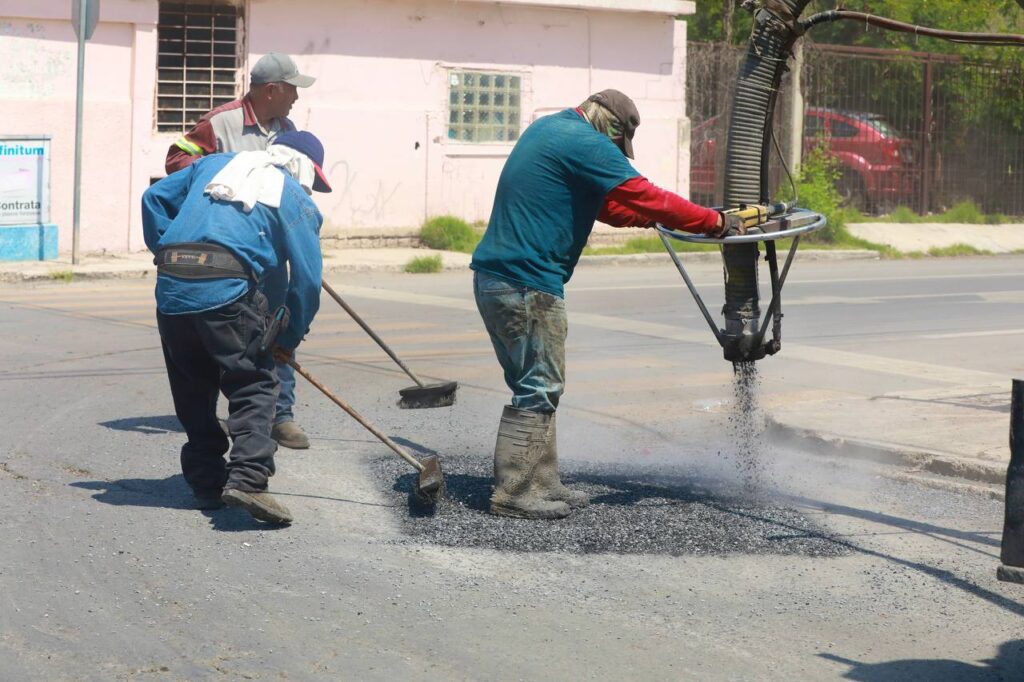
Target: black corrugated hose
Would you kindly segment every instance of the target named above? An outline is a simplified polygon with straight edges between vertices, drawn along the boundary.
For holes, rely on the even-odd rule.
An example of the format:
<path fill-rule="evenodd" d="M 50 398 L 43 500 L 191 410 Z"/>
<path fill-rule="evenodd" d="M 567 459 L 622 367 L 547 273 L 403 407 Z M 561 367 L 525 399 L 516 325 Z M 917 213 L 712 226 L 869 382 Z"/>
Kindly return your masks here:
<path fill-rule="evenodd" d="M 771 125 L 778 89 L 793 44 L 803 31 L 797 20 L 810 0 L 764 0 L 754 14 L 754 26 L 746 57 L 737 80 L 729 126 L 724 195 L 724 206 L 765 203 L 769 200 L 767 184 L 768 146 L 770 142 Z M 734 362 L 757 360 L 765 356 L 765 347 L 754 348 L 760 312 L 757 280 L 758 244 L 723 245 L 725 277 L 725 303 L 723 310 L 726 326 L 725 358 Z"/>

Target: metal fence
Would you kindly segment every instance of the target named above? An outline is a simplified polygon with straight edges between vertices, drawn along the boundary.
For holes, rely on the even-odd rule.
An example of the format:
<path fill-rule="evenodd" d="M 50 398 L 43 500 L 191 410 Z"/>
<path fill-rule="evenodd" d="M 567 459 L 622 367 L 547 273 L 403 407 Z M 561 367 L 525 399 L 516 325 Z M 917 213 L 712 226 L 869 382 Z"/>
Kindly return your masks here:
<path fill-rule="evenodd" d="M 836 159 L 841 176 L 837 185 L 846 202 L 874 214 L 902 205 L 921 213 L 939 212 L 963 200 L 972 200 L 983 212 L 1024 216 L 1024 72 L 1018 67 L 970 61 L 947 55 L 806 43 L 800 72 L 803 118 L 792 121 L 792 76 L 786 76 L 775 117 L 775 130 L 784 158 L 793 158 L 798 136 L 802 154 L 819 145 Z M 745 48 L 690 42 L 687 79 L 687 110 L 692 122 L 691 151 L 691 193 L 696 201 L 720 203 L 729 102 Z M 774 153 L 770 181 L 774 188 L 784 179 Z"/>

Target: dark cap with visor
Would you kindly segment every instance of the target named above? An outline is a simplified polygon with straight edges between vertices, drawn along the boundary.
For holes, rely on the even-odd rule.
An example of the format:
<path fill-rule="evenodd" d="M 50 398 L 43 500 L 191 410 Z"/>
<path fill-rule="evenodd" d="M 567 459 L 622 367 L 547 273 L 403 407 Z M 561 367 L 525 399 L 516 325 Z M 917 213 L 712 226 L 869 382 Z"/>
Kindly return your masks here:
<path fill-rule="evenodd" d="M 614 89 L 607 89 L 591 95 L 587 100 L 598 103 L 608 110 L 619 120 L 623 128 L 623 153 L 632 160 L 634 156 L 632 141 L 636 130 L 640 123 L 639 113 L 633 101 L 622 92 Z"/>

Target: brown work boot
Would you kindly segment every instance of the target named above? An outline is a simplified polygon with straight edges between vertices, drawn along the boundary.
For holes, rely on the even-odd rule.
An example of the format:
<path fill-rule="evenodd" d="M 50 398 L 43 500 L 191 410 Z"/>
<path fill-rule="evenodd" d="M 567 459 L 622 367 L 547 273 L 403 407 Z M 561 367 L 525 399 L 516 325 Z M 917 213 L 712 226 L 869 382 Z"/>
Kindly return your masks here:
<path fill-rule="evenodd" d="M 548 499 L 548 490 L 544 488 L 537 475 L 540 460 L 547 454 L 546 435 L 551 416 L 506 406 L 503 411 L 494 453 L 494 491 L 491 498 L 490 511 L 495 515 L 529 519 L 559 519 L 570 515 L 571 509 L 565 502 Z"/>
<path fill-rule="evenodd" d="M 562 483 L 558 469 L 556 414 L 552 413 L 550 417 L 549 425 L 545 437 L 546 452 L 539 462 L 536 475 L 544 494 L 545 499 L 565 502 L 573 509 L 584 508 L 590 504 L 590 498 L 587 493 L 568 488 Z"/>
<path fill-rule="evenodd" d="M 270 523 L 279 524 L 290 524 L 293 518 L 289 510 L 281 504 L 268 492 L 264 491 L 260 492 L 244 491 L 232 488 L 224 489 L 222 497 L 223 502 L 229 506 L 243 508 L 251 514 L 256 519 Z"/>
<path fill-rule="evenodd" d="M 308 449 L 310 445 L 309 439 L 300 426 L 293 421 L 286 421 L 273 425 L 271 436 L 279 445 L 292 449 Z"/>

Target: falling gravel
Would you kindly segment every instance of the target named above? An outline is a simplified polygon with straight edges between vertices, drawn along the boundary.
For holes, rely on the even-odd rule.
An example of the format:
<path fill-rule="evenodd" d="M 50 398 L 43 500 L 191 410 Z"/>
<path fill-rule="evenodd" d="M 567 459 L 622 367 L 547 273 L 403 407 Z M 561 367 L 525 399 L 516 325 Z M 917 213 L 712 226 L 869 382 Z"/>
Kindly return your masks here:
<path fill-rule="evenodd" d="M 767 465 L 768 454 L 765 436 L 765 418 L 760 406 L 760 380 L 756 364 L 752 362 L 734 363 L 734 400 L 731 405 L 732 409 L 728 419 L 728 432 L 735 447 L 734 458 L 746 492 L 751 495 L 759 495 L 763 490 L 776 486 L 771 470 Z"/>
<path fill-rule="evenodd" d="M 692 470 L 679 465 L 641 466 L 605 465 L 562 461 L 564 483 L 590 493 L 593 504 L 560 521 L 535 521 L 497 517 L 488 513 L 493 464 L 488 456 L 442 456 L 442 460 L 447 486 L 446 496 L 433 511 L 416 506 L 412 493 L 416 477 L 395 457 L 383 457 L 374 461 L 374 474 L 395 497 L 404 530 L 410 540 L 447 546 L 484 548 L 520 552 L 543 552 L 689 555 L 766 554 L 824 557 L 847 554 L 846 545 L 831 538 L 828 532 L 797 511 L 744 493 L 744 484 L 694 477 Z"/>

